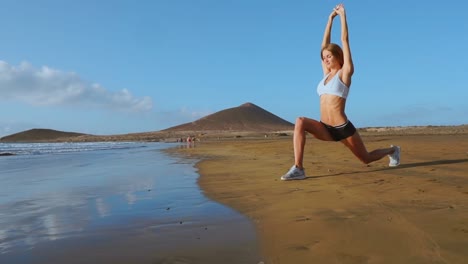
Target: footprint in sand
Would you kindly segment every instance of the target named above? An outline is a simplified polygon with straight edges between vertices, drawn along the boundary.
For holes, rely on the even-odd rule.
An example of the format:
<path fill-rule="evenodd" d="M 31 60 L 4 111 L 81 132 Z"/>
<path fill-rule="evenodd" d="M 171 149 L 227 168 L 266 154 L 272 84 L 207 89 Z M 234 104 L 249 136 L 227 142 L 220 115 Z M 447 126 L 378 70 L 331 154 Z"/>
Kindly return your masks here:
<path fill-rule="evenodd" d="M 294 221 L 298 222 L 309 221 L 312 219 L 310 217 L 302 216 L 298 216 L 295 218 L 298 218 Z"/>
<path fill-rule="evenodd" d="M 307 245 L 295 245 L 288 247 L 288 249 L 298 251 L 307 251 L 312 249 L 312 247 L 313 247 L 321 241 L 315 240 L 317 241 L 313 241 L 311 244 Z"/>

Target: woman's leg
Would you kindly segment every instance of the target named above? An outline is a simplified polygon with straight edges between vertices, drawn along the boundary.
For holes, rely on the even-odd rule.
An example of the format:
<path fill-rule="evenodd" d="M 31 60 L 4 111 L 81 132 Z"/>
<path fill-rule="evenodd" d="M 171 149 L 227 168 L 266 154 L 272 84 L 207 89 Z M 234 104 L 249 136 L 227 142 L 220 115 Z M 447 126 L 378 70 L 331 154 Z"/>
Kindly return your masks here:
<path fill-rule="evenodd" d="M 309 118 L 303 117 L 298 117 L 296 120 L 293 140 L 295 160 L 295 166 L 301 169 L 303 168 L 303 157 L 305 144 L 306 140 L 306 136 L 305 132 L 311 133 L 315 138 L 326 141 L 334 141 L 327 129 L 323 125 L 323 124 L 318 121 Z"/>
<path fill-rule="evenodd" d="M 345 139 L 341 140 L 342 143 L 348 147 L 357 158 L 365 164 L 368 164 L 375 161 L 379 160 L 386 156 L 395 153 L 395 147 L 374 150 L 370 152 L 368 152 L 357 130 L 352 136 Z"/>

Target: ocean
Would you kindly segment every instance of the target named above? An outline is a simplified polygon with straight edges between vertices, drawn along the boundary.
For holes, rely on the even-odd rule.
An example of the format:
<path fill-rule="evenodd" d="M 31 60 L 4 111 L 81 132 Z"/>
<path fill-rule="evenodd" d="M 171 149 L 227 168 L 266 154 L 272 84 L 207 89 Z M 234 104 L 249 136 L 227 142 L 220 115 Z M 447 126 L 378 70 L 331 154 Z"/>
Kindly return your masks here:
<path fill-rule="evenodd" d="M 194 166 L 197 160 L 167 155 L 163 150 L 167 148 L 187 147 L 179 143 L 106 142 L 91 143 L 0 143 L 0 153 L 12 153 L 16 155 L 0 157 L 0 263 L 177 263 L 261 263 L 254 226 L 249 219 L 235 211 L 205 197 L 197 184 L 198 175 Z"/>

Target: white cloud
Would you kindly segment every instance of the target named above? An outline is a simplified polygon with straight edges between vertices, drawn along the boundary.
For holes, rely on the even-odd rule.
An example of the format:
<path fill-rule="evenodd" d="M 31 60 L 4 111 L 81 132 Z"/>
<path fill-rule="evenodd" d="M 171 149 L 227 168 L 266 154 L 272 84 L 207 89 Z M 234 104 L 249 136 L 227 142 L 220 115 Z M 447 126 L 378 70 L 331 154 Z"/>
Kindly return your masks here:
<path fill-rule="evenodd" d="M 183 107 L 179 109 L 180 110 L 165 112 L 161 113 L 158 117 L 158 120 L 162 123 L 166 124 L 166 128 L 185 123 L 195 121 L 203 117 L 213 113 L 212 111 L 204 110 L 193 110 L 186 107 Z"/>
<path fill-rule="evenodd" d="M 186 107 L 182 107 L 178 112 L 179 115 L 185 117 L 186 119 L 187 117 L 189 121 L 194 121 L 197 119 L 199 119 L 213 113 L 212 111 L 206 110 L 201 110 L 197 111 L 189 109 Z"/>
<path fill-rule="evenodd" d="M 155 112 L 148 116 L 146 120 L 149 120 L 158 126 L 157 128 L 153 126 L 148 128 L 148 130 L 154 130 L 165 129 L 173 126 L 180 125 L 185 123 L 192 122 L 213 113 L 211 110 L 207 110 L 191 109 L 187 107 L 181 107 L 181 108 L 170 110 L 166 110 L 156 109 Z M 146 125 L 149 122 L 145 122 Z"/>
<path fill-rule="evenodd" d="M 152 109 L 153 105 L 152 99 L 146 96 L 141 98 L 136 98 L 126 89 L 116 92 L 110 91 L 95 83 L 90 83 L 81 79 L 76 73 L 70 72 L 65 72 L 44 66 L 40 68 L 34 68 L 29 62 L 23 62 L 17 66 L 11 65 L 4 61 L 0 61 L 0 99 L 19 101 L 35 106 L 66 105 L 71 105 L 79 107 L 97 107 L 123 111 L 136 112 L 148 111 Z"/>
<path fill-rule="evenodd" d="M 41 127 L 36 124 L 32 123 L 20 122 L 4 122 L 0 121 L 0 137 L 20 132 L 26 130 L 36 127 Z"/>

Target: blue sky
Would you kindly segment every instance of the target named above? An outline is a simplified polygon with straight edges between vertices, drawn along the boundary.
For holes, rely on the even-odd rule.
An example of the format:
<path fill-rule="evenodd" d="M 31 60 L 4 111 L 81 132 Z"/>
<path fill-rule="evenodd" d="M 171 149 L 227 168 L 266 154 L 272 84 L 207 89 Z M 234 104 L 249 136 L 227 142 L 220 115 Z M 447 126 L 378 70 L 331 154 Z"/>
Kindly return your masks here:
<path fill-rule="evenodd" d="M 188 0 L 120 1 L 22 0 L 0 1 L 0 137 L 35 127 L 98 134 L 113 134 L 154 131 L 194 120 L 218 111 L 251 102 L 291 122 L 299 115 L 319 119 L 319 100 L 315 87 L 322 77 L 320 57 L 320 46 L 326 21 L 332 9 L 340 1 Z M 458 125 L 468 123 L 468 53 L 465 46 L 468 41 L 467 2 L 462 0 L 446 1 L 394 1 L 357 0 L 345 1 L 355 73 L 347 103 L 347 114 L 356 126 Z M 340 26 L 337 19 L 333 27 L 332 42 L 339 42 Z"/>

